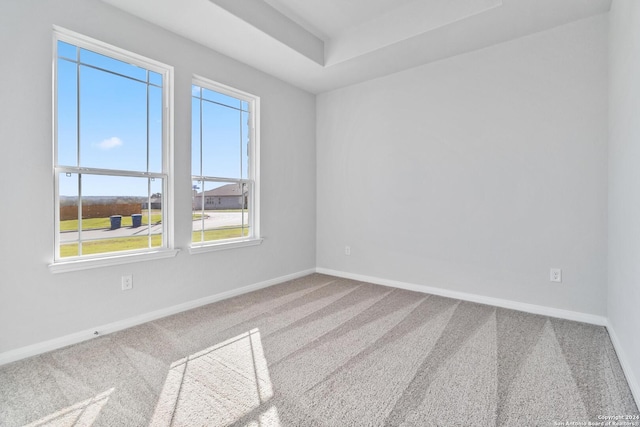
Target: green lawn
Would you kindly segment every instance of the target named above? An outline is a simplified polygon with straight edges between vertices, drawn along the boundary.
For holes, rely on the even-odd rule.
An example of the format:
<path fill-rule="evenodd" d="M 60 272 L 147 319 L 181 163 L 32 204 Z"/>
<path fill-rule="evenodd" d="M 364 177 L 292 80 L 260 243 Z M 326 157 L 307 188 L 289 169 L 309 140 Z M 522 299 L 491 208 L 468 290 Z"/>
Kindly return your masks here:
<path fill-rule="evenodd" d="M 83 255 L 87 255 L 114 252 L 148 248 L 148 236 L 134 236 L 83 242 L 82 247 Z M 204 237 L 205 242 L 242 237 L 242 228 L 221 228 L 223 229 L 205 230 Z M 70 257 L 78 255 L 78 243 L 60 245 L 61 258 Z M 151 243 L 152 247 L 159 247 L 162 243 L 162 236 L 158 234 L 151 235 Z M 192 234 L 192 242 L 200 242 L 201 232 L 197 231 Z M 247 236 L 249 230 L 244 228 L 244 236 Z"/>
<path fill-rule="evenodd" d="M 224 228 L 209 230 L 204 230 L 204 242 L 211 241 L 233 238 L 242 237 L 242 228 L 236 228 L 232 227 L 230 228 Z M 196 231 L 192 233 L 192 241 L 195 243 L 201 242 L 201 231 Z M 249 231 L 246 227 L 244 230 L 244 236 L 247 236 Z"/>
<path fill-rule="evenodd" d="M 93 241 L 83 242 L 82 247 L 83 255 L 98 254 L 102 253 L 123 251 L 148 248 L 148 236 L 136 236 L 134 237 L 126 237 Z M 69 257 L 78 255 L 78 243 L 60 245 L 61 257 Z M 162 238 L 161 234 L 151 235 L 151 243 L 152 247 L 159 247 L 162 243 Z"/>

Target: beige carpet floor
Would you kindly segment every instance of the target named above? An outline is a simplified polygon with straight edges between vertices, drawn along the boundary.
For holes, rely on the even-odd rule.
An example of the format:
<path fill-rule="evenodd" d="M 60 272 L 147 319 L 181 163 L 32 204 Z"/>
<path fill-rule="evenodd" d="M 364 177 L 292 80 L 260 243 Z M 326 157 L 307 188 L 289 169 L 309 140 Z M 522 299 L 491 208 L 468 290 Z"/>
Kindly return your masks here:
<path fill-rule="evenodd" d="M 539 426 L 602 421 L 602 416 L 639 415 L 605 328 L 316 274 L 162 319 L 76 345 L 0 367 L 0 426 L 227 426 Z"/>

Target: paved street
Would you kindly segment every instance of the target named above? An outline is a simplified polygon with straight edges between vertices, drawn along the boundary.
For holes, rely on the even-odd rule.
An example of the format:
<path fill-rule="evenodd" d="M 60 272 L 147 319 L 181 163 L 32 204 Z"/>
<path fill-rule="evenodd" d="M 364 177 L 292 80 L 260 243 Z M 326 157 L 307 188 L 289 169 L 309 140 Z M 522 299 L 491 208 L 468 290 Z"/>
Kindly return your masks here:
<path fill-rule="evenodd" d="M 205 211 L 206 218 L 204 220 L 204 230 L 222 227 L 237 226 L 241 226 L 242 212 L 214 211 Z M 203 229 L 203 221 L 199 219 L 193 221 L 193 231 L 198 231 Z M 248 214 L 245 210 L 244 217 L 244 224 L 248 224 Z"/>
<path fill-rule="evenodd" d="M 200 219 L 193 221 L 193 231 L 198 231 L 203 229 L 203 224 L 205 230 L 223 227 L 238 226 L 242 225 L 242 212 L 212 211 L 205 211 L 205 216 L 204 221 Z M 137 228 L 127 227 L 123 227 L 114 230 L 108 229 L 104 229 L 86 230 L 82 232 L 82 237 L 83 241 L 98 239 L 148 235 L 148 227 L 143 225 Z M 78 231 L 60 232 L 60 243 L 73 242 L 78 240 Z M 162 225 L 151 225 L 151 234 L 159 234 L 162 230 Z M 244 212 L 244 224 L 248 224 L 248 213 Z"/>

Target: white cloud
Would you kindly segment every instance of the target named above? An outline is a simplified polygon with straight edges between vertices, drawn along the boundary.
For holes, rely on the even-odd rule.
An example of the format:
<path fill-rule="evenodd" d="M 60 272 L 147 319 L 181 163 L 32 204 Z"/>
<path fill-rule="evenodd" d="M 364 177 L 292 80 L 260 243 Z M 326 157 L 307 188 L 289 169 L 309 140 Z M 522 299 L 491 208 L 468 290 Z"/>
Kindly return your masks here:
<path fill-rule="evenodd" d="M 120 138 L 116 137 L 112 137 L 107 139 L 106 139 L 97 144 L 96 143 L 97 147 L 103 150 L 109 150 L 123 145 L 123 141 Z"/>

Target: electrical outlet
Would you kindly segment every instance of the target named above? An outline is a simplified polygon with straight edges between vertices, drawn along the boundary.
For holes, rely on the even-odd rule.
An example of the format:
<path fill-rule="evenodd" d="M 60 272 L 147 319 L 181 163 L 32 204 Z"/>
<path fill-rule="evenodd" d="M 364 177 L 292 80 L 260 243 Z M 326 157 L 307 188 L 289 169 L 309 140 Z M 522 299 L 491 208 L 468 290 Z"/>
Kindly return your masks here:
<path fill-rule="evenodd" d="M 558 268 L 551 268 L 550 271 L 550 281 L 553 282 L 562 282 L 562 270 Z"/>
<path fill-rule="evenodd" d="M 351 250 L 350 246 L 345 246 L 345 255 L 349 256 L 351 254 Z"/>
<path fill-rule="evenodd" d="M 128 275 L 123 275 L 121 279 L 122 290 L 124 291 L 127 290 L 131 290 L 133 286 L 133 282 L 131 273 Z"/>

